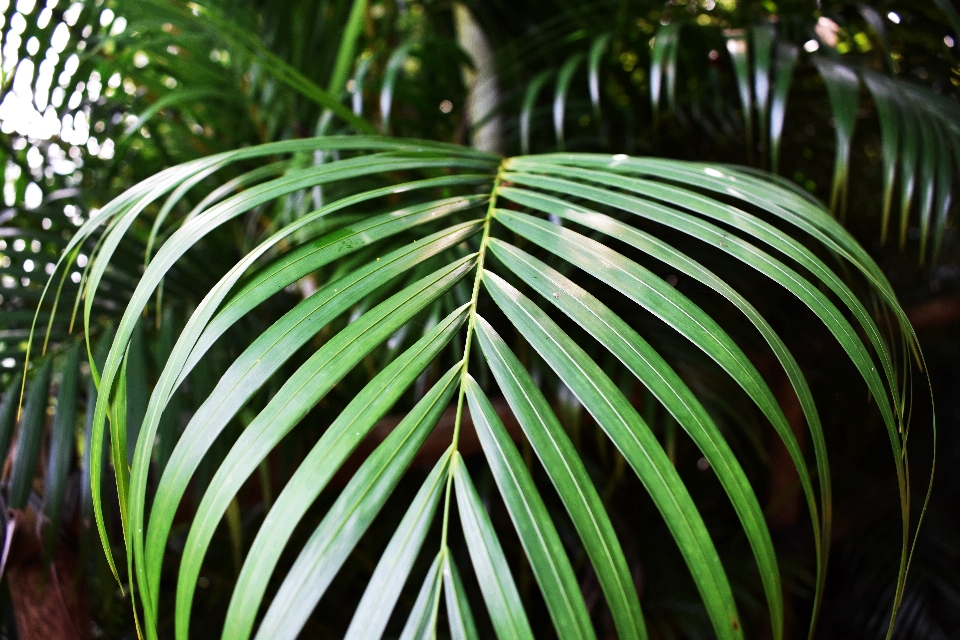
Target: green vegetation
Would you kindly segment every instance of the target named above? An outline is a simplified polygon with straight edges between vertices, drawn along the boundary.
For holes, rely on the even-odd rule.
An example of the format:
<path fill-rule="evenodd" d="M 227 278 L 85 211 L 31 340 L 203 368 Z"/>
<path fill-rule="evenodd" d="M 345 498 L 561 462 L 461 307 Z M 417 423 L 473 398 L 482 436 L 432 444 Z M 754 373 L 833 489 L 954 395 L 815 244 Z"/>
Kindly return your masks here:
<path fill-rule="evenodd" d="M 7 209 L 0 213 L 0 449 L 6 519 L 0 633 L 25 638 L 72 634 L 111 637 L 689 638 L 942 637 L 959 621 L 947 604 L 960 597 L 958 523 L 947 507 L 958 483 L 933 485 L 934 396 L 957 382 L 952 291 L 960 285 L 953 183 L 960 170 L 960 68 L 955 47 L 960 20 L 948 1 L 860 4 L 717 0 L 649 2 L 458 3 L 355 0 L 92 0 L 66 5 L 18 0 L 4 9 L 1 116 Z M 957 402 L 948 398 L 945 416 L 956 425 Z"/>

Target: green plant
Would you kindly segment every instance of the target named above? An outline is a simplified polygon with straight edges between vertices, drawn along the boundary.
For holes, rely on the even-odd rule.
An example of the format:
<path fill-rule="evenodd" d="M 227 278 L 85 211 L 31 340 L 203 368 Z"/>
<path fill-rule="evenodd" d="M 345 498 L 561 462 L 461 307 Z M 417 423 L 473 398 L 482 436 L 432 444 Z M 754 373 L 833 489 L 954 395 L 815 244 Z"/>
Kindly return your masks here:
<path fill-rule="evenodd" d="M 715 273 L 648 227 L 695 239 L 784 287 L 812 310 L 842 345 L 874 396 L 887 428 L 899 477 L 904 530 L 900 584 L 906 564 L 910 514 L 902 449 L 906 403 L 892 357 L 872 316 L 812 248 L 817 245 L 842 257 L 874 292 L 907 338 L 911 331 L 882 273 L 843 229 L 807 196 L 733 169 L 664 160 L 573 154 L 501 159 L 467 149 L 427 143 L 348 137 L 293 141 L 222 154 L 166 170 L 114 200 L 81 228 L 65 255 L 103 224 L 108 225 L 84 282 L 85 324 L 114 250 L 144 209 L 206 170 L 245 160 L 310 150 L 351 155 L 247 186 L 184 221 L 159 247 L 127 305 L 101 373 L 90 448 L 100 451 L 108 421 L 115 469 L 123 469 L 135 441 L 129 474 L 117 474 L 128 569 L 137 586 L 148 637 L 157 630 L 161 572 L 174 514 L 204 453 L 244 406 L 252 413 L 210 481 L 186 540 L 178 581 L 175 629 L 185 638 L 200 567 L 217 526 L 244 484 L 283 438 L 339 383 L 345 407 L 333 417 L 273 504 L 247 556 L 227 613 L 224 637 L 248 635 L 281 552 L 303 515 L 360 442 L 397 401 L 413 409 L 357 470 L 301 551 L 259 625 L 259 637 L 295 636 L 451 401 L 457 406 L 452 439 L 398 528 L 355 615 L 353 625 L 386 624 L 439 502 L 443 502 L 441 546 L 405 628 L 434 625 L 441 584 L 445 585 L 451 633 L 473 635 L 470 610 L 447 544 L 454 495 L 467 548 L 494 628 L 502 637 L 531 634 L 495 530 L 482 509 L 457 445 L 467 404 L 483 450 L 556 628 L 566 637 L 594 635 L 569 560 L 524 460 L 487 397 L 490 389 L 499 388 L 567 510 L 600 582 L 621 636 L 645 636 L 645 630 L 630 572 L 598 492 L 571 441 L 515 351 L 524 341 L 537 354 L 541 369 L 564 383 L 615 445 L 651 495 L 686 560 L 718 637 L 740 637 L 742 629 L 730 585 L 700 515 L 666 453 L 629 400 L 598 364 L 609 352 L 652 393 L 700 448 L 735 508 L 761 573 L 775 638 L 783 627 L 779 569 L 757 497 L 722 433 L 679 375 L 624 319 L 587 290 L 602 284 L 653 314 L 718 363 L 759 407 L 791 451 L 812 516 L 822 585 L 824 547 L 830 535 L 830 479 L 817 410 L 793 355 L 756 309 Z M 230 269 L 194 311 L 165 362 L 140 425 L 125 422 L 133 362 L 129 342 L 164 277 L 190 249 L 227 222 L 279 197 L 318 186 L 341 192 L 322 207 L 274 231 Z M 147 491 L 156 436 L 165 407 L 181 383 L 231 326 L 273 295 L 313 274 L 319 289 L 266 328 L 232 363 L 186 427 L 164 468 L 147 519 Z M 652 259 L 713 290 L 746 315 L 777 356 L 802 403 L 814 443 L 821 494 L 816 495 L 799 447 L 771 389 L 732 339 L 706 312 L 640 263 Z M 101 513 L 101 466 L 94 455 L 91 472 L 97 521 L 108 557 L 112 555 Z M 407 389 L 431 367 L 440 367 L 429 390 L 412 399 Z M 295 372 L 282 365 L 324 331 L 323 346 L 298 354 Z M 376 375 L 367 380 L 352 369 L 372 356 Z M 257 401 L 257 392 L 272 378 L 275 392 Z M 597 240 L 604 236 L 625 246 L 626 255 Z M 545 312 L 534 300 L 547 301 L 563 314 Z M 278 253 L 277 247 L 293 237 L 297 248 Z M 867 335 L 868 348 L 845 315 Z M 574 267 L 596 278 L 586 282 Z"/>
<path fill-rule="evenodd" d="M 651 10 L 627 28 L 619 21 L 612 32 L 609 22 L 590 23 L 581 14 L 581 26 L 504 44 L 500 55 L 546 59 L 546 69 L 530 75 L 536 64 L 505 64 L 515 87 L 525 87 L 506 102 L 519 111 L 520 149 L 527 154 L 537 141 L 540 147 L 587 146 L 610 143 L 613 127 L 644 131 L 637 148 L 674 154 L 658 137 L 665 135 L 686 154 L 706 155 L 689 147 L 700 137 L 750 163 L 778 170 L 789 105 L 818 91 L 835 136 L 833 171 L 823 190 L 832 211 L 844 222 L 847 214 L 847 185 L 859 111 L 863 105 L 876 110 L 879 121 L 883 163 L 882 198 L 859 207 L 879 212 L 881 245 L 888 240 L 894 209 L 900 214 L 896 232 L 901 252 L 906 245 L 912 207 L 916 207 L 920 262 L 939 254 L 950 208 L 952 180 L 960 168 L 957 103 L 905 78 L 906 71 L 918 71 L 925 80 L 931 76 L 923 58 L 904 60 L 901 51 L 895 51 L 884 19 L 872 5 L 838 5 L 804 18 L 797 14 L 737 6 L 689 11 L 696 3 L 672 3 Z M 935 17 L 923 16 L 929 28 L 946 16 L 955 31 L 960 24 L 956 12 L 945 2 L 909 8 L 919 14 L 935 12 Z M 577 138 L 565 142 L 565 132 L 580 119 Z M 928 46 L 949 52 L 953 45 L 934 40 Z M 539 97 L 553 82 L 553 92 L 547 101 Z M 938 78 L 940 92 L 947 78 Z M 567 36 L 558 43 L 555 35 Z"/>
<path fill-rule="evenodd" d="M 413 622 L 436 626 L 441 589 L 451 635 L 524 632 L 550 619 L 560 635 L 614 628 L 622 637 L 715 634 L 783 633 L 791 615 L 809 618 L 812 633 L 825 588 L 833 518 L 828 445 L 797 337 L 814 326 L 835 343 L 874 401 L 862 422 L 882 424 L 894 458 L 900 527 L 889 597 L 876 600 L 889 634 L 903 593 L 917 509 L 906 462 L 911 357 L 920 358 L 916 340 L 884 272 L 814 199 L 781 178 L 720 162 L 694 163 L 615 154 L 564 153 L 506 158 L 450 144 L 352 135 L 288 140 L 311 133 L 383 130 L 447 140 L 465 137 L 466 126 L 436 113 L 437 97 L 456 97 L 455 117 L 467 118 L 460 55 L 434 13 L 410 11 L 371 30 L 367 3 L 267 3 L 246 14 L 231 2 L 205 7 L 151 2 L 117 6 L 130 23 L 117 33 L 90 2 L 75 20 L 95 26 L 79 69 L 102 78 L 133 75 L 132 90 L 91 102 L 89 119 L 117 137 L 117 155 L 88 165 L 71 195 L 90 216 L 68 242 L 54 197 L 15 221 L 15 236 L 60 259 L 42 298 L 32 265 L 6 265 L 13 283 L 3 300 L 16 366 L 34 363 L 9 484 L 12 507 L 26 507 L 44 440 L 46 398 L 88 382 L 80 479 L 66 475 L 76 403 L 58 401 L 43 475 L 47 554 L 52 553 L 62 497 L 81 487 L 81 514 L 98 528 L 114 574 L 131 595 L 146 636 L 221 632 L 272 635 L 370 635 L 367 623 L 400 631 L 405 622 L 389 616 L 398 600 Z M 920 259 L 932 229 L 935 254 L 948 223 L 953 102 L 901 98 L 903 82 L 820 55 L 811 59 L 827 83 L 838 133 L 830 199 L 842 210 L 858 74 L 876 99 L 886 147 L 882 208 L 888 219 L 896 170 L 901 170 L 901 244 L 915 190 L 920 197 Z M 661 117 L 659 89 L 649 86 L 654 126 L 630 134 L 642 112 L 621 108 L 617 68 L 634 35 L 598 22 L 558 46 L 592 45 L 561 56 L 552 112 L 559 147 L 621 150 L 611 131 L 654 141 L 644 151 L 662 150 L 691 131 L 684 109 L 697 119 L 705 96 L 678 83 L 679 22 L 659 28 L 649 70 L 663 73 L 671 116 Z M 730 50 L 735 72 L 715 83 L 720 149 L 776 156 L 777 135 L 759 98 L 763 55 L 751 73 L 744 32 L 722 33 L 723 18 L 697 42 Z M 809 516 L 813 576 L 805 579 L 774 541 L 762 503 L 769 427 L 785 449 Z M 685 561 L 694 579 L 661 600 L 645 598 L 635 549 L 654 526 L 627 524 L 624 513 L 633 508 L 667 525 L 656 543 L 674 572 Z M 508 136 L 507 147 L 545 147 L 534 107 L 550 71 L 531 80 L 516 121 L 527 136 Z M 21 379 L 15 376 L 0 408 L 0 449 L 10 446 Z M 116 473 L 120 512 L 113 515 L 102 489 L 105 446 Z M 682 465 L 691 456 L 720 481 L 704 492 Z M 564 138 L 564 125 L 592 115 L 600 136 Z M 809 585 L 810 615 L 797 614 L 792 583 Z M 321 33 L 331 41 L 316 65 L 304 53 Z M 750 30 L 750 43 L 777 44 L 766 22 Z M 773 105 L 782 108 L 789 86 L 773 73 Z M 78 330 L 86 343 L 90 375 L 76 366 Z M 588 66 L 588 99 L 577 98 L 576 70 Z M 321 619 L 308 620 L 322 593 L 336 593 Z M 31 317 L 48 335 L 28 355 Z M 213 585 L 191 616 L 196 586 Z M 21 194 L 34 168 L 30 163 L 15 182 Z M 189 531 L 176 523 L 177 510 L 191 512 Z M 521 78 L 536 66 L 517 54 Z M 680 614 L 656 609 L 673 596 Z M 934 114 L 934 137 L 921 113 Z M 532 38 L 539 56 L 552 47 Z M 785 40 L 805 32 L 785 26 Z M 514 574 L 517 584 L 490 579 Z"/>

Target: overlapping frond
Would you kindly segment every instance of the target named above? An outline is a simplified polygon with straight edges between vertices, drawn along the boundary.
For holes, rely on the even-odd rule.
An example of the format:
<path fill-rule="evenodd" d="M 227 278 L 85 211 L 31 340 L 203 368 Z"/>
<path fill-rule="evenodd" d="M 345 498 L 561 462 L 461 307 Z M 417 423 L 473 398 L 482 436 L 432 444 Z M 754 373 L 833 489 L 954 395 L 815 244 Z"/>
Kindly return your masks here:
<path fill-rule="evenodd" d="M 882 271 L 829 213 L 793 184 L 758 170 L 625 156 L 563 153 L 505 159 L 454 145 L 384 138 L 302 136 L 333 132 L 414 132 L 447 140 L 466 139 L 466 57 L 429 12 L 363 2 L 277 2 L 260 22 L 228 3 L 119 2 L 106 8 L 91 0 L 70 5 L 9 3 L 4 22 L 3 100 L 27 100 L 36 118 L 16 124 L 6 170 L 7 201 L 31 205 L 0 212 L 0 370 L 11 380 L 0 401 L 0 456 L 10 459 L 6 507 L 42 512 L 47 554 L 78 482 L 83 537 L 94 527 L 148 637 L 214 627 L 226 637 L 296 637 L 348 579 L 356 610 L 333 612 L 347 637 L 423 637 L 445 622 L 452 637 L 531 637 L 536 604 L 565 636 L 595 638 L 606 614 L 620 637 L 646 637 L 651 619 L 633 547 L 610 500 L 614 480 L 628 475 L 661 520 L 717 637 L 742 637 L 744 597 L 703 502 L 674 458 L 679 433 L 685 433 L 731 509 L 773 638 L 783 636 L 785 574 L 761 505 L 761 489 L 715 396 L 742 397 L 759 424 L 784 444 L 809 516 L 816 565 L 811 630 L 824 589 L 832 526 L 832 485 L 823 421 L 792 342 L 750 281 L 779 290 L 840 346 L 887 432 L 898 484 L 901 537 L 891 616 L 902 598 L 913 528 L 907 448 L 913 334 Z M 829 106 L 836 141 L 829 207 L 842 223 L 856 122 L 868 97 L 876 107 L 883 149 L 882 238 L 898 233 L 901 248 L 916 222 L 921 260 L 936 259 L 950 216 L 952 179 L 960 166 L 957 104 L 895 74 L 866 68 L 828 49 L 802 54 L 798 43 L 814 34 L 767 23 L 730 31 L 682 20 L 638 19 L 641 56 L 587 3 L 542 24 L 499 54 L 500 72 L 520 79 L 505 105 L 519 115 L 514 140 L 521 152 L 656 145 L 661 131 L 699 126 L 710 139 L 777 171 L 795 73 Z M 211 557 L 222 553 L 236 572 L 216 577 L 224 608 L 213 621 L 201 607 Z M 799 436 L 779 389 L 755 357 L 758 344 L 797 399 L 809 436 Z M 861 5 L 892 72 L 897 70 L 883 18 Z M 607 469 L 597 471 L 579 431 L 589 421 Z M 609 139 L 618 118 L 627 124 L 622 141 Z M 259 494 L 256 508 L 240 511 L 250 490 Z M 186 531 L 176 523 L 187 507 L 193 512 Z M 73 449 L 80 450 L 79 474 L 71 475 Z"/>
<path fill-rule="evenodd" d="M 116 198 L 80 229 L 67 251 L 98 235 L 100 248 L 83 283 L 84 321 L 88 327 L 110 262 L 136 220 L 197 176 L 235 164 L 318 151 L 339 157 L 314 166 L 259 173 L 236 193 L 223 192 L 186 216 L 167 218 L 151 259 L 127 303 L 100 375 L 89 446 L 98 453 L 111 433 L 128 574 L 141 604 L 146 636 L 156 638 L 165 607 L 159 587 L 175 514 L 216 443 L 222 443 L 183 546 L 174 611 L 177 637 L 188 636 L 199 575 L 218 526 L 241 491 L 296 428 L 307 429 L 313 442 L 266 513 L 240 569 L 223 627 L 223 637 L 296 637 L 383 509 L 419 454 L 432 450 L 428 473 L 377 565 L 349 626 L 348 637 L 377 636 L 393 614 L 418 557 L 434 558 L 404 627 L 404 637 L 418 637 L 438 625 L 441 602 L 454 637 L 476 637 L 479 611 L 462 579 L 464 546 L 497 637 L 531 636 L 501 529 L 488 515 L 461 447 L 473 431 L 551 619 L 565 637 L 596 637 L 571 555 L 580 548 L 592 567 L 621 637 L 647 637 L 645 619 L 630 566 L 600 492 L 529 363 L 531 352 L 571 392 L 635 473 L 679 548 L 718 638 L 741 638 L 744 630 L 728 574 L 698 505 L 660 440 L 605 364 L 610 355 L 667 410 L 702 452 L 738 517 L 763 584 L 773 637 L 781 637 L 784 623 L 781 572 L 758 496 L 732 447 L 684 376 L 644 336 L 635 316 L 651 317 L 714 361 L 764 416 L 791 453 L 812 518 L 821 598 L 831 527 L 830 472 L 815 400 L 785 341 L 747 298 L 704 262 L 705 253 L 755 271 L 790 293 L 832 333 L 872 394 L 889 436 L 899 483 L 903 536 L 897 593 L 902 589 L 911 531 L 905 440 L 908 391 L 879 327 L 849 287 L 818 254 L 832 251 L 883 302 L 908 345 L 913 334 L 883 274 L 838 222 L 812 201 L 759 175 L 711 165 L 623 156 L 558 154 L 505 159 L 451 145 L 360 137 L 327 137 L 252 147 L 174 166 Z M 144 311 L 153 311 L 158 287 L 192 247 L 270 202 L 320 186 L 336 196 L 276 229 L 217 277 L 169 349 L 136 424 L 128 419 L 138 327 Z M 812 437 L 816 472 L 812 475 L 775 395 L 721 318 L 656 274 L 663 264 L 722 295 L 760 333 L 794 387 Z M 155 491 L 150 488 L 158 432 L 194 371 L 278 294 L 307 279 L 313 283 L 298 302 L 237 348 L 166 457 Z M 520 449 L 529 446 L 573 524 L 578 541 L 562 540 L 537 479 Z M 103 465 L 95 452 L 90 466 L 96 519 L 108 557 L 113 553 L 103 515 Z M 323 516 L 297 549 L 289 549 L 309 510 L 332 491 Z M 341 409 L 324 411 L 334 393 L 346 400 Z M 404 416 L 384 434 L 379 426 L 392 414 Z M 285 549 L 297 555 L 292 565 L 278 563 Z M 264 577 L 280 570 L 278 591 Z"/>

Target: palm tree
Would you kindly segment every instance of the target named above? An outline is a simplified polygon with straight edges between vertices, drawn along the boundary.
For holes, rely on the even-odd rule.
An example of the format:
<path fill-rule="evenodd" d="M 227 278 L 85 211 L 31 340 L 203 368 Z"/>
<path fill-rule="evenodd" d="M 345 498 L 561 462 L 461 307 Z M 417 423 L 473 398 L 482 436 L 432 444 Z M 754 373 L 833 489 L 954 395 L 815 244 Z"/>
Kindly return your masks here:
<path fill-rule="evenodd" d="M 532 8 L 517 29 L 496 27 L 499 5 L 476 9 L 356 2 L 187 4 L 152 2 L 9 8 L 7 22 L 31 60 L 48 41 L 48 71 L 29 79 L 15 56 L 7 73 L 11 100 L 28 98 L 43 117 L 12 125 L 7 190 L 33 209 L 12 212 L 4 286 L 4 365 L 11 373 L 0 411 L 0 454 L 12 449 L 7 495 L 11 593 L 20 633 L 37 632 L 14 585 L 24 546 L 12 534 L 35 516 L 44 539 L 37 565 L 67 572 L 62 531 L 78 531 L 86 550 L 98 531 L 109 574 L 92 579 L 111 613 L 98 620 L 111 634 L 135 626 L 146 637 L 214 633 L 235 637 L 430 635 L 528 637 L 548 626 L 560 637 L 785 636 L 816 627 L 834 535 L 830 425 L 855 406 L 857 438 L 889 449 L 897 537 L 870 631 L 893 634 L 928 481 L 912 480 L 906 446 L 913 406 L 911 366 L 923 363 L 916 336 L 886 274 L 840 222 L 851 209 L 848 194 L 861 79 L 876 104 L 884 162 L 875 210 L 885 240 L 898 194 L 900 247 L 906 247 L 914 203 L 918 261 L 941 259 L 950 242 L 951 154 L 957 147 L 956 102 L 867 66 L 873 58 L 907 66 L 874 8 L 859 7 L 862 24 L 802 12 L 777 14 L 777 27 L 755 7 L 705 6 L 626 16 L 617 5 L 565 10 L 551 18 Z M 834 216 L 803 187 L 735 161 L 783 167 L 787 101 L 798 82 L 827 101 L 837 137 L 826 191 Z M 800 346 L 808 335 L 825 344 L 846 397 L 826 400 L 809 378 L 818 365 Z M 58 75 L 59 97 L 42 97 L 41 77 Z M 776 537 L 784 524 L 804 540 L 799 551 Z M 730 61 L 697 77 L 696 56 Z M 88 149 L 71 168 L 59 142 Z M 800 45 L 826 49 L 796 65 Z M 866 24 L 883 49 L 860 46 Z M 63 603 L 78 601 L 52 571 Z M 55 141 L 34 134 L 59 119 Z M 549 110 L 537 100 L 556 77 Z M 645 104 L 629 88 L 650 80 Z M 62 20 L 74 54 L 55 38 Z M 42 491 L 31 488 L 43 450 Z M 80 474 L 69 475 L 78 439 Z M 646 68 L 639 52 L 654 33 Z"/>

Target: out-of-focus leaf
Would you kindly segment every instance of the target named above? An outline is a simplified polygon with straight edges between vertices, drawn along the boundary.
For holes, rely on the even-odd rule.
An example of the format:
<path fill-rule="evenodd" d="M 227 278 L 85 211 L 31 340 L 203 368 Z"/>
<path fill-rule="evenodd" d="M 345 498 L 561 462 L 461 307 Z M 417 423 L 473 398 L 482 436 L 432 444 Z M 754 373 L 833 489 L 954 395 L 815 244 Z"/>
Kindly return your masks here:
<path fill-rule="evenodd" d="M 776 48 L 776 55 L 774 64 L 773 83 L 770 112 L 770 156 L 771 170 L 776 173 L 779 167 L 780 146 L 786 111 L 786 104 L 792 82 L 793 73 L 799 52 L 799 47 L 792 44 L 778 42 Z"/>
<path fill-rule="evenodd" d="M 654 124 L 654 129 L 658 126 L 661 101 L 661 93 L 664 76 L 666 76 L 666 89 L 668 97 L 668 103 L 672 112 L 675 107 L 675 86 L 677 51 L 681 24 L 677 22 L 664 25 L 657 31 L 652 44 L 649 85 Z"/>
<path fill-rule="evenodd" d="M 814 56 L 813 61 L 825 83 L 827 90 L 833 115 L 836 144 L 834 175 L 831 188 L 830 209 L 842 222 L 845 218 L 847 198 L 846 194 L 849 171 L 850 153 L 859 102 L 859 79 L 856 72 L 844 65 L 824 56 Z"/>
<path fill-rule="evenodd" d="M 552 75 L 553 71 L 546 70 L 539 73 L 526 87 L 524 94 L 520 116 L 520 136 L 521 148 L 523 153 L 530 153 L 530 142 L 533 113 L 537 97 L 542 88 Z"/>
<path fill-rule="evenodd" d="M 72 455 L 75 445 L 77 432 L 76 428 L 79 378 L 79 361 L 82 343 L 78 342 L 68 351 L 64 364 L 59 370 L 62 375 L 59 388 L 49 444 L 48 462 L 46 467 L 43 512 L 49 523 L 45 532 L 44 545 L 45 556 L 49 557 L 58 535 L 63 513 L 64 495 L 68 476 L 71 470 Z"/>
<path fill-rule="evenodd" d="M 33 478 L 37 465 L 42 438 L 47 422 L 48 395 L 53 361 L 48 357 L 40 366 L 38 372 L 30 383 L 20 421 L 20 425 L 9 487 L 9 507 L 13 509 L 24 509 L 32 488 Z"/>
<path fill-rule="evenodd" d="M 901 251 L 905 248 L 908 235 L 909 215 L 917 180 L 917 168 L 920 161 L 919 137 L 918 130 L 920 126 L 917 115 L 906 109 L 898 109 L 902 128 L 902 143 L 900 149 L 900 205 L 899 228 L 899 244 Z"/>
<path fill-rule="evenodd" d="M 862 2 L 857 4 L 857 9 L 866 22 L 875 33 L 880 43 L 885 57 L 887 61 L 889 71 L 895 74 L 895 65 L 891 55 L 888 36 L 885 23 L 879 12 L 874 8 Z"/>
<path fill-rule="evenodd" d="M 558 148 L 562 150 L 564 143 L 564 121 L 567 97 L 570 84 L 574 74 L 584 58 L 583 54 L 575 54 L 562 66 L 558 74 L 554 99 L 553 104 L 553 115 L 554 127 Z"/>
<path fill-rule="evenodd" d="M 367 7 L 367 0 L 353 0 L 348 18 L 345 27 L 342 32 L 342 37 L 327 89 L 328 93 L 333 96 L 338 96 L 346 90 L 346 80 L 354 61 L 357 44 L 363 25 L 364 13 Z"/>
<path fill-rule="evenodd" d="M 950 0 L 933 0 L 939 9 L 944 13 L 953 29 L 955 38 L 960 38 L 960 17 L 955 7 L 951 4 Z"/>
<path fill-rule="evenodd" d="M 17 422 L 17 415 L 19 406 L 21 385 L 21 380 L 15 376 L 8 386 L 0 403 L 0 460 L 6 460 L 12 438 Z"/>
<path fill-rule="evenodd" d="M 594 117 L 599 121 L 601 117 L 600 100 L 600 66 L 603 54 L 609 44 L 610 38 L 610 34 L 597 37 L 591 46 L 588 57 L 588 85 Z M 529 151 L 524 151 L 524 153 L 529 153 Z"/>
<path fill-rule="evenodd" d="M 881 224 L 881 244 L 885 243 L 887 238 L 891 211 L 894 185 L 898 162 L 901 134 L 901 124 L 896 107 L 891 85 L 885 77 L 875 72 L 866 71 L 861 74 L 865 83 L 872 95 L 875 102 L 880 123 L 883 167 L 883 181 L 884 187 Z"/>
<path fill-rule="evenodd" d="M 735 72 L 743 117 L 748 158 L 753 158 L 753 103 L 751 87 L 750 61 L 748 40 L 744 31 L 734 31 L 727 35 L 726 46 Z"/>
<path fill-rule="evenodd" d="M 389 133 L 393 101 L 393 96 L 398 75 L 412 48 L 413 43 L 405 43 L 395 50 L 390 56 L 387 63 L 380 95 L 380 102 L 381 132 Z"/>
<path fill-rule="evenodd" d="M 776 27 L 770 23 L 763 23 L 754 27 L 751 32 L 751 37 L 753 50 L 754 92 L 758 121 L 758 125 L 761 137 L 760 143 L 762 152 L 765 156 L 769 152 L 768 123 L 768 116 L 770 103 L 771 71 L 773 52 L 773 47 L 776 35 Z"/>

